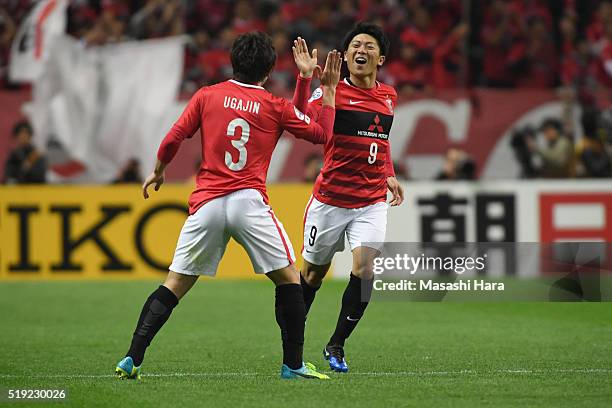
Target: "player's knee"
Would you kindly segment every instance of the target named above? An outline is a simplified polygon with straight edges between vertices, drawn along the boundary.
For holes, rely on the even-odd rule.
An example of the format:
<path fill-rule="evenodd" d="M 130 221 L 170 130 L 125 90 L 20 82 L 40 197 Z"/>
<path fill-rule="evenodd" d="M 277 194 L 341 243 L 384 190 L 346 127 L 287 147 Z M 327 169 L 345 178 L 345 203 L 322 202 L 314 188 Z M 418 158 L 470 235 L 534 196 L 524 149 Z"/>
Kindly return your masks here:
<path fill-rule="evenodd" d="M 374 276 L 373 267 L 374 259 L 379 255 L 379 251 L 375 249 L 363 246 L 353 249 L 353 266 L 352 274 L 362 279 L 367 280 L 372 280 Z"/>
<path fill-rule="evenodd" d="M 304 280 L 308 285 L 312 287 L 316 287 L 320 286 L 325 275 L 326 274 L 309 273 L 302 275 L 304 279 Z"/>
<path fill-rule="evenodd" d="M 351 273 L 361 279 L 368 280 L 373 279 L 374 275 L 373 270 L 373 266 L 372 262 L 367 262 L 355 262 L 353 267 L 353 271 Z"/>
<path fill-rule="evenodd" d="M 198 276 L 179 274 L 174 272 L 170 272 L 167 277 L 164 283 L 164 286 L 174 293 L 177 298 L 180 299 L 188 292 L 197 280 Z"/>
<path fill-rule="evenodd" d="M 266 276 L 272 280 L 276 286 L 288 284 L 300 284 L 299 274 L 293 264 L 292 264 L 287 267 L 276 270 L 266 273 Z"/>
<path fill-rule="evenodd" d="M 301 272 L 302 276 L 308 285 L 313 287 L 317 287 L 321 285 L 323 279 L 326 275 L 330 265 L 316 265 L 305 262 L 302 268 Z"/>

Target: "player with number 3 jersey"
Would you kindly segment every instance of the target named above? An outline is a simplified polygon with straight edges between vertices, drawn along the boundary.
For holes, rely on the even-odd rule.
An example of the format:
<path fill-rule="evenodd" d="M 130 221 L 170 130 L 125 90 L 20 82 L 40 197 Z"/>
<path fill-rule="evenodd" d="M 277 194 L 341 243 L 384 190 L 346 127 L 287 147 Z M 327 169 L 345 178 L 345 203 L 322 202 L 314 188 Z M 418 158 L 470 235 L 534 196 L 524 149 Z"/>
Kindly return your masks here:
<path fill-rule="evenodd" d="M 281 379 L 328 379 L 326 375 L 318 373 L 312 364 L 303 362 L 302 354 L 304 337 L 305 309 L 299 275 L 293 264 L 295 256 L 285 230 L 269 205 L 265 186 L 266 176 L 273 151 L 284 130 L 313 143 L 325 143 L 331 136 L 334 118 L 335 90 L 340 77 L 341 57 L 335 50 L 329 53 L 322 79 L 324 98 L 321 114 L 315 122 L 285 100 L 271 95 L 262 87 L 274 66 L 276 55 L 269 36 L 262 33 L 246 33 L 234 42 L 230 55 L 235 79 L 200 89 L 192 98 L 181 116 L 160 144 L 154 172 L 148 176 L 143 186 L 143 196 L 148 199 L 147 187 L 154 184 L 157 191 L 163 183 L 165 166 L 173 159 L 182 141 L 200 130 L 203 160 L 197 176 L 196 187 L 189 200 L 189 215 L 181 231 L 166 281 L 145 302 L 134 332 L 130 348 L 115 370 L 119 377 L 129 379 L 139 378 L 145 351 L 155 335 L 167 320 L 179 301 L 195 283 L 199 275 L 214 275 L 231 236 L 246 249 L 256 273 L 265 273 L 276 285 L 276 318 L 282 333 L 283 357 Z M 243 368 L 248 374 L 248 365 Z"/>
<path fill-rule="evenodd" d="M 190 215 L 194 213 L 203 205 L 212 200 L 237 190 L 253 189 L 259 192 L 267 204 L 268 200 L 265 187 L 266 176 L 272 153 L 283 131 L 286 130 L 298 137 L 314 143 L 324 143 L 326 139 L 325 129 L 320 125 L 327 126 L 333 121 L 334 111 L 330 105 L 323 105 L 323 117 L 317 118 L 321 125 L 307 116 L 285 99 L 273 95 L 260 86 L 242 82 L 232 79 L 215 85 L 202 88 L 193 96 L 185 110 L 161 144 L 158 157 L 161 162 L 168 163 L 184 139 L 192 137 L 197 130 L 201 128 L 203 160 L 196 179 L 196 187 L 189 200 Z"/>

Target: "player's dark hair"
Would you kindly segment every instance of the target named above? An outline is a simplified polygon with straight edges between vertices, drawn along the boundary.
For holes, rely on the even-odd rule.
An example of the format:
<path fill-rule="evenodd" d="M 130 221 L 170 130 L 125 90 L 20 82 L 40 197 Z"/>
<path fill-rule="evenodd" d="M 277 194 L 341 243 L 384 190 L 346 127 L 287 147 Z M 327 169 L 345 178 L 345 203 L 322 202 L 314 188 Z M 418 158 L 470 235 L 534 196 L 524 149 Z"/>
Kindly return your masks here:
<path fill-rule="evenodd" d="M 31 126 L 28 121 L 24 120 L 17 122 L 14 126 L 12 131 L 12 135 L 15 137 L 24 130 L 25 130 L 31 135 L 33 134 L 33 130 Z"/>
<path fill-rule="evenodd" d="M 269 75 L 273 68 L 276 61 L 276 53 L 271 40 L 267 34 L 260 32 L 250 32 L 240 36 L 234 41 L 231 52 L 231 61 L 233 70 L 234 78 L 241 82 L 253 84 L 263 81 Z"/>
<path fill-rule="evenodd" d="M 347 33 L 343 41 L 343 49 L 344 51 L 348 50 L 350 44 L 354 37 L 360 34 L 366 34 L 371 36 L 376 39 L 380 49 L 380 53 L 382 56 L 386 56 L 389 50 L 390 43 L 388 38 L 381 27 L 377 24 L 366 22 L 358 22 L 351 31 Z"/>

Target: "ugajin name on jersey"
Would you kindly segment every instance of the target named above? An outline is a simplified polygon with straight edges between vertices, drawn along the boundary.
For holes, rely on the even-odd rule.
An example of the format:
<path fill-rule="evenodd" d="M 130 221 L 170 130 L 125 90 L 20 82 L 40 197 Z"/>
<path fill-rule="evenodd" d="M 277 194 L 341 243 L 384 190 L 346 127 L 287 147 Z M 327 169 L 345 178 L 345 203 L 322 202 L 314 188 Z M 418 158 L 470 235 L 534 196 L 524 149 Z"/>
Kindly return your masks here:
<path fill-rule="evenodd" d="M 224 108 L 228 108 L 239 111 L 243 111 L 251 113 L 258 114 L 260 107 L 260 102 L 256 102 L 251 100 L 243 100 L 239 98 L 226 96 L 224 98 Z"/>

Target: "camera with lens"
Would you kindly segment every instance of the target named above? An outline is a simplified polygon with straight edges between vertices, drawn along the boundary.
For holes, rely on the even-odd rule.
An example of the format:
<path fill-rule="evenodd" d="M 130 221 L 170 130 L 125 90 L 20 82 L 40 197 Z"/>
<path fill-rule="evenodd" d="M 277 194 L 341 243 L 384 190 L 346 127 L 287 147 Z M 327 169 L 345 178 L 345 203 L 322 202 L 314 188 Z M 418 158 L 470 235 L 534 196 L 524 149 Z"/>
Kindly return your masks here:
<path fill-rule="evenodd" d="M 528 145 L 528 139 L 535 140 L 536 136 L 536 132 L 534 128 L 530 126 L 527 126 L 515 129 L 512 134 L 510 144 L 514 152 L 515 156 L 521 167 L 521 178 L 532 178 L 536 176 L 536 170 L 532 161 L 532 153 Z"/>

